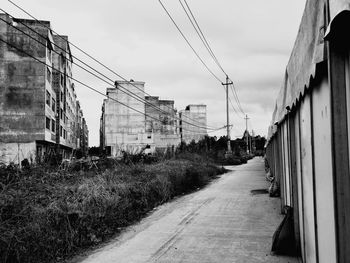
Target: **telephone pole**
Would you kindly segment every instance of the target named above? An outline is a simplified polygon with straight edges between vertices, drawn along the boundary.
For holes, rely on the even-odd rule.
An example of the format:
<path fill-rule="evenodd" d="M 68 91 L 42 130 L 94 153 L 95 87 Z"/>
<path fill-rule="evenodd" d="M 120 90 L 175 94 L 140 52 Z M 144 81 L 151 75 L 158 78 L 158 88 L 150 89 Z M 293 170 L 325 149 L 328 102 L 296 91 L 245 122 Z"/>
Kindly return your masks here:
<path fill-rule="evenodd" d="M 248 129 L 248 119 L 249 119 L 247 115 L 247 113 L 245 118 L 246 122 L 246 128 L 245 132 L 246 138 L 246 149 L 247 153 L 249 153 L 249 149 L 248 134 L 249 134 Z"/>
<path fill-rule="evenodd" d="M 232 84 L 233 84 L 233 82 L 229 82 L 229 78 L 226 74 L 226 83 L 222 83 L 223 86 L 226 86 L 226 112 L 227 122 L 226 126 L 227 130 L 227 154 L 231 154 L 232 152 L 230 142 L 230 132 L 229 115 L 229 99 L 228 94 L 229 94 L 228 90 L 228 86 Z"/>

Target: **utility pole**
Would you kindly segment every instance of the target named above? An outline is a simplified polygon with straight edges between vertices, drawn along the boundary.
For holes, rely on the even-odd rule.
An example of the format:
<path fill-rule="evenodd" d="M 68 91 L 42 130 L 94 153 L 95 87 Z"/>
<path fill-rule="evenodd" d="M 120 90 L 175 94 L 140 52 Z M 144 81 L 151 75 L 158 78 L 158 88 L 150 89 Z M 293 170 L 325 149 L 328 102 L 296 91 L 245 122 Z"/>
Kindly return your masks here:
<path fill-rule="evenodd" d="M 249 119 L 247 115 L 246 116 L 245 118 L 246 122 L 246 128 L 245 132 L 246 136 L 246 149 L 247 153 L 249 153 L 249 149 L 248 136 L 248 132 L 249 134 L 248 129 L 248 119 Z"/>
<path fill-rule="evenodd" d="M 227 122 L 226 126 L 227 130 L 227 154 L 231 154 L 232 152 L 230 142 L 230 132 L 229 115 L 229 103 L 228 90 L 228 86 L 232 84 L 233 84 L 233 82 L 229 82 L 229 78 L 226 74 L 226 83 L 222 83 L 223 86 L 226 86 L 226 106 Z"/>

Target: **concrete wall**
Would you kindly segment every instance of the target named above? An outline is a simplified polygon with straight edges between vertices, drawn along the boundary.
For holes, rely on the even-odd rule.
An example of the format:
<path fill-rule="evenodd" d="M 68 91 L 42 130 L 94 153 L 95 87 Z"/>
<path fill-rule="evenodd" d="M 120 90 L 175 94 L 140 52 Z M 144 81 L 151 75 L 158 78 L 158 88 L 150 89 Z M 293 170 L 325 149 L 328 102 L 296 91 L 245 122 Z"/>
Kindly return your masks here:
<path fill-rule="evenodd" d="M 12 147 L 12 143 L 27 144 L 33 145 L 34 141 L 42 145 L 42 154 L 54 147 L 56 142 L 69 152 L 77 147 L 76 120 L 76 96 L 73 84 L 69 78 L 59 72 L 65 73 L 71 77 L 72 58 L 66 36 L 62 38 L 52 36 L 51 31 L 46 28 L 50 26 L 50 22 L 21 19 L 11 19 L 4 14 L 0 14 L 1 18 L 6 20 L 11 26 L 2 21 L 0 23 L 0 36 L 10 44 L 0 43 L 0 146 L 4 148 L 10 160 L 14 154 L 11 150 L 17 151 L 16 147 Z M 66 136 L 60 136 L 60 127 L 66 131 Z M 32 56 L 47 64 L 47 66 L 31 57 Z M 63 55 L 56 55 L 55 51 Z M 54 38 L 57 43 L 55 47 Z M 57 48 L 62 47 L 63 51 Z M 15 46 L 20 50 L 10 46 Z"/>
<path fill-rule="evenodd" d="M 208 134 L 206 128 L 207 124 L 206 109 L 206 105 L 188 105 L 185 110 L 180 111 L 179 114 L 181 120 L 180 122 L 180 126 L 181 140 L 187 143 L 191 142 L 193 140 L 198 141 Z"/>
<path fill-rule="evenodd" d="M 146 96 L 145 100 L 153 105 L 145 104 L 146 120 L 146 132 L 153 133 L 155 146 L 157 148 L 165 148 L 173 146 L 177 146 L 180 142 L 180 136 L 177 131 L 176 111 L 174 107 L 174 101 L 170 100 L 159 100 L 159 97 L 151 96 Z"/>
<path fill-rule="evenodd" d="M 1 42 L 0 48 L 0 146 L 2 149 L 3 160 L 9 161 L 15 156 L 20 154 L 21 160 L 25 158 L 30 158 L 33 144 L 34 140 L 43 140 L 52 141 L 51 130 L 46 130 L 45 125 L 46 115 L 50 120 L 54 118 L 51 109 L 47 108 L 45 103 L 46 95 L 46 89 L 49 93 L 53 93 L 50 80 L 47 75 L 47 70 L 46 66 L 13 47 Z M 12 45 L 34 57 L 50 65 L 51 62 L 48 56 L 47 43 L 52 37 L 48 30 L 35 21 L 18 19 L 14 21 L 2 13 L 1 17 L 11 23 L 16 25 L 16 27 L 12 27 L 1 21 L 0 26 L 0 35 Z M 28 25 L 46 38 L 33 33 L 23 25 L 20 24 L 19 21 Z M 30 38 L 16 29 L 17 27 L 39 41 L 40 43 Z M 22 145 L 23 149 L 18 154 L 18 147 L 16 145 Z M 50 26 L 50 23 L 43 21 L 46 26 Z"/>
<path fill-rule="evenodd" d="M 104 133 L 103 140 L 105 146 L 110 146 L 112 150 L 112 155 L 118 155 L 123 150 L 133 153 L 140 151 L 140 149 L 148 144 L 153 144 L 153 138 L 147 138 L 148 136 L 145 131 L 146 122 L 145 117 L 145 103 L 128 95 L 128 91 L 136 95 L 141 98 L 144 98 L 144 82 L 133 82 L 133 85 L 124 81 L 117 81 L 117 88 L 107 88 L 107 94 L 109 98 L 104 100 L 103 109 L 103 113 L 101 122 L 103 126 L 100 130 Z M 129 108 L 126 105 L 130 107 L 137 110 L 137 112 Z M 119 103 L 117 101 L 121 102 L 125 105 Z"/>
<path fill-rule="evenodd" d="M 46 85 L 45 76 L 45 66 L 2 42 L 0 45 L 0 109 L 0 137 L 1 143 L 22 142 L 26 143 L 35 140 L 45 140 L 45 89 Z M 0 26 L 0 33 L 2 37 L 6 37 L 8 42 L 41 60 L 46 62 L 46 53 L 45 48 L 33 40 L 29 39 L 11 27 L 7 26 L 2 20 Z M 34 29 L 47 36 L 47 33 L 42 28 L 32 25 Z M 4 15 L 0 15 L 8 21 L 12 23 L 12 20 Z M 40 39 L 45 44 L 46 40 Z M 26 31 L 23 27 L 17 26 Z"/>
<path fill-rule="evenodd" d="M 36 158 L 36 143 L 34 142 L 31 142 L 27 143 L 0 143 L 0 164 L 8 164 L 12 162 L 15 163 L 20 163 L 23 159 L 27 158 L 30 162 L 34 162 Z"/>

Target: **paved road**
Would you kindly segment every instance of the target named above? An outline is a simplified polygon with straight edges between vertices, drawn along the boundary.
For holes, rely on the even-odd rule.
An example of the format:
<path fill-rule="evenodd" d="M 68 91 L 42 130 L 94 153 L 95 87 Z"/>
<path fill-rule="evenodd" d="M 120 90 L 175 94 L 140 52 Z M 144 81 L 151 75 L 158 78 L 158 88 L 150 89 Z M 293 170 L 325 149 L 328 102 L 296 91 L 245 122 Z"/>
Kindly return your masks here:
<path fill-rule="evenodd" d="M 80 262 L 86 263 L 155 262 L 195 262 L 206 263 L 245 262 L 249 263 L 262 262 L 275 263 L 292 262 L 299 262 L 297 259 L 270 255 L 270 251 L 273 233 L 283 218 L 279 213 L 279 200 L 275 198 L 269 198 L 267 194 L 252 195 L 250 190 L 267 188 L 267 184 L 264 177 L 263 164 L 263 159 L 255 158 L 245 165 L 228 167 L 231 171 L 213 182 L 204 189 L 186 196 L 181 197 L 156 209 L 153 213 L 138 224 L 127 229 L 123 234 L 106 246 L 95 251 Z"/>

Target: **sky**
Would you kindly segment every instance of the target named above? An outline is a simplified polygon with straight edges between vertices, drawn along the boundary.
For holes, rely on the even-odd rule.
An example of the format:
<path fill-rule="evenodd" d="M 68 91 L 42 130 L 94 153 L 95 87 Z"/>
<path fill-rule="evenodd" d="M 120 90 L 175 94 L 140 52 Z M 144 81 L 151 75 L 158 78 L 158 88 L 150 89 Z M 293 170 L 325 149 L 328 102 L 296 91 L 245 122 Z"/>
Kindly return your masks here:
<path fill-rule="evenodd" d="M 154 96 L 158 96 L 162 99 L 174 100 L 178 111 L 190 104 L 207 104 L 207 126 L 220 128 L 226 125 L 226 114 L 225 91 L 222 85 L 204 67 L 184 40 L 162 8 L 158 0 L 62 0 L 58 1 L 36 0 L 29 1 L 21 0 L 13 1 L 38 19 L 51 21 L 52 29 L 62 35 L 67 35 L 72 43 L 82 49 L 125 78 L 145 82 L 145 91 Z M 243 110 L 248 116 L 248 129 L 258 135 L 265 136 L 271 119 L 276 97 L 283 80 L 284 72 L 290 56 L 298 30 L 306 0 L 251 0 L 247 1 L 229 0 L 187 0 L 207 40 L 220 63 L 234 83 Z M 224 82 L 225 76 L 212 59 L 192 27 L 178 0 L 161 0 L 192 45 L 211 70 Z M 99 142 L 99 122 L 103 97 L 76 83 L 76 90 L 89 130 L 89 146 L 97 146 Z M 104 93 L 109 85 L 90 75 L 73 65 L 73 77 L 95 88 Z M 241 137 L 245 129 L 244 115 L 235 113 L 230 106 L 231 138 Z M 116 81 L 119 78 L 96 63 L 71 46 L 72 54 Z M 3 9 L 15 17 L 30 18 L 5 0 L 1 0 Z M 213 136 L 225 135 L 226 129 L 208 133 Z M 237 106 L 231 92 L 230 93 L 232 103 Z"/>

